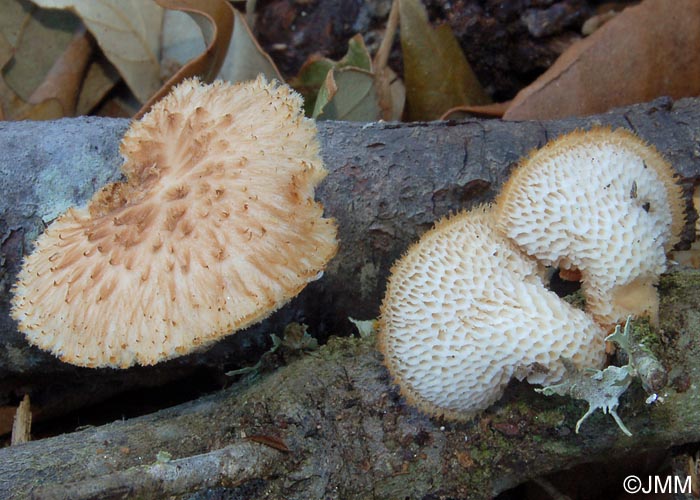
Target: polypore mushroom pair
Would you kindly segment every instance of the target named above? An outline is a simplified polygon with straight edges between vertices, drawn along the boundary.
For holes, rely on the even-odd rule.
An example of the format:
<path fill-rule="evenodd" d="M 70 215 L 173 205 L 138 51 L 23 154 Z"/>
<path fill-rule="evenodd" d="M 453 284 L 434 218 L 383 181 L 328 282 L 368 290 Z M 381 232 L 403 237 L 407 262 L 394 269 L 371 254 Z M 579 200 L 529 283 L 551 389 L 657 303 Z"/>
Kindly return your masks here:
<path fill-rule="evenodd" d="M 628 131 L 598 128 L 588 132 L 574 132 L 555 140 L 526 158 L 504 186 L 494 207 L 480 207 L 440 221 L 394 265 L 380 314 L 379 345 L 389 369 L 407 400 L 429 413 L 464 420 L 497 400 L 511 377 L 539 384 L 556 384 L 565 372 L 561 358 L 569 358 L 577 368 L 601 368 L 604 361 L 604 339 L 610 328 L 630 315 L 647 315 L 655 320 L 657 304 L 655 282 L 666 267 L 666 253 L 677 241 L 685 219 L 680 187 L 673 180 L 673 170 L 656 151 Z M 556 266 L 580 275 L 588 312 L 577 310 L 548 290 L 542 279 L 542 265 Z"/>
<path fill-rule="evenodd" d="M 610 331 L 629 315 L 646 315 L 656 322 L 658 305 L 655 285 L 659 276 L 666 268 L 666 254 L 678 241 L 685 222 L 684 203 L 680 186 L 675 183 L 673 170 L 657 151 L 628 131 L 597 128 L 587 132 L 576 131 L 548 144 L 528 157 L 505 184 L 496 204 L 499 229 L 527 253 L 545 264 L 580 272 L 583 292 L 587 302 L 587 309 L 600 324 Z"/>
<path fill-rule="evenodd" d="M 96 194 L 86 209 L 71 209 L 54 221 L 36 241 L 33 253 L 26 257 L 14 288 L 12 315 L 30 342 L 70 363 L 90 367 L 128 367 L 134 364 L 148 365 L 184 354 L 263 319 L 314 280 L 337 249 L 335 221 L 322 218 L 322 206 L 314 201 L 314 188 L 326 174 L 321 160 L 314 122 L 304 117 L 300 97 L 286 86 L 270 84 L 261 79 L 235 86 L 220 81 L 207 86 L 194 79 L 180 84 L 139 121 L 132 123 L 122 142 L 124 182 L 108 185 Z"/>

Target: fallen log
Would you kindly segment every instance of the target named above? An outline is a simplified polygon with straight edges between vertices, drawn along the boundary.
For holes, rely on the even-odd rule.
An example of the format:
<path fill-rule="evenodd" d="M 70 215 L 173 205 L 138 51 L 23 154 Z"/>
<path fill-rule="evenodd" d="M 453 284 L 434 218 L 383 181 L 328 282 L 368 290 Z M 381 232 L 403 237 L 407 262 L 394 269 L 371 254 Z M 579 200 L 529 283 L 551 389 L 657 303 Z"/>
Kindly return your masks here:
<path fill-rule="evenodd" d="M 317 192 L 329 215 L 337 219 L 341 244 L 339 254 L 332 260 L 323 278 L 309 285 L 298 298 L 263 323 L 220 342 L 208 350 L 152 367 L 138 367 L 123 371 L 76 368 L 28 345 L 9 316 L 10 290 L 23 256 L 46 224 L 71 205 L 83 205 L 101 185 L 119 178 L 118 142 L 128 124 L 125 120 L 80 118 L 48 122 L 0 122 L 0 341 L 6 348 L 0 351 L 0 405 L 8 416 L 25 394 L 31 395 L 35 422 L 136 387 L 154 387 L 207 369 L 214 378 L 231 369 L 253 362 L 269 345 L 269 332 L 279 332 L 291 321 L 303 321 L 322 342 L 332 334 L 346 335 L 355 329 L 347 317 L 363 319 L 376 317 L 390 266 L 412 241 L 444 214 L 491 200 L 521 155 L 564 132 L 599 124 L 630 128 L 657 147 L 674 165 L 689 193 L 692 185 L 700 179 L 696 137 L 700 128 L 700 100 L 687 99 L 676 102 L 663 99 L 598 116 L 547 122 L 512 122 L 476 120 L 429 123 L 377 123 L 319 122 L 323 156 L 330 173 Z M 10 428 L 3 424 L 0 410 L 0 433 Z"/>
<path fill-rule="evenodd" d="M 640 453 L 700 441 L 700 366 L 696 361 L 700 355 L 698 312 L 700 308 L 700 271 L 676 270 L 661 278 L 661 329 L 643 339 L 669 372 L 670 385 L 658 390 L 656 403 L 647 402 L 647 395 L 638 382 L 622 397 L 618 413 L 633 435 L 625 436 L 610 416 L 597 412 L 582 425 L 579 435 L 573 431 L 587 405 L 567 398 L 542 396 L 526 383 L 512 383 L 503 399 L 472 421 L 457 424 L 428 418 L 402 402 L 382 365 L 373 338 L 332 338 L 323 348 L 264 376 L 254 376 L 210 396 L 149 415 L 0 450 L 0 497 L 49 499 L 174 498 L 456 498 L 487 499 L 525 480 L 582 463 L 620 461 Z M 626 472 L 646 477 L 639 469 Z"/>

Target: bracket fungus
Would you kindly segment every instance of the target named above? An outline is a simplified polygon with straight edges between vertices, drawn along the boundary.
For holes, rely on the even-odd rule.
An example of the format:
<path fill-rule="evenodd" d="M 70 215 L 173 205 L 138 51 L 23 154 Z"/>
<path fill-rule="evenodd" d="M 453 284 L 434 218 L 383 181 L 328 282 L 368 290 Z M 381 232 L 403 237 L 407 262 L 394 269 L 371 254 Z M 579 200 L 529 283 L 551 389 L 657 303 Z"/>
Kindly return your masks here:
<path fill-rule="evenodd" d="M 572 307 L 546 288 L 541 278 L 541 266 L 496 230 L 493 214 L 483 206 L 442 220 L 429 231 L 393 266 L 379 320 L 378 344 L 389 369 L 407 400 L 429 414 L 464 419 L 487 407 L 499 398 L 511 377 L 526 378 L 530 383 L 551 384 L 557 383 L 566 371 L 561 357 L 572 359 L 574 366 L 600 368 L 604 361 L 604 331 L 585 313 Z"/>
<path fill-rule="evenodd" d="M 68 362 L 86 367 L 148 365 L 182 355 L 261 320 L 288 301 L 316 277 L 337 250 L 335 221 L 323 218 L 323 207 L 314 200 L 314 189 L 325 175 L 314 123 L 303 116 L 300 96 L 285 86 L 258 80 L 234 85 L 219 81 L 207 86 L 194 79 L 182 83 L 129 128 L 121 144 L 125 182 L 108 185 L 95 195 L 87 208 L 71 208 L 52 223 L 38 239 L 33 252 L 26 257 L 14 288 L 12 315 L 29 341 Z"/>
<path fill-rule="evenodd" d="M 504 186 L 497 200 L 497 223 L 500 230 L 528 254 L 547 264 L 571 271 L 580 271 L 583 291 L 587 301 L 587 309 L 601 325 L 610 330 L 629 315 L 647 315 L 655 323 L 658 313 L 658 300 L 655 286 L 659 275 L 666 270 L 666 254 L 678 240 L 685 223 L 684 203 L 680 186 L 675 182 L 673 169 L 654 148 L 626 130 L 620 129 L 596 128 L 587 132 L 575 131 L 550 142 L 523 161 Z"/>

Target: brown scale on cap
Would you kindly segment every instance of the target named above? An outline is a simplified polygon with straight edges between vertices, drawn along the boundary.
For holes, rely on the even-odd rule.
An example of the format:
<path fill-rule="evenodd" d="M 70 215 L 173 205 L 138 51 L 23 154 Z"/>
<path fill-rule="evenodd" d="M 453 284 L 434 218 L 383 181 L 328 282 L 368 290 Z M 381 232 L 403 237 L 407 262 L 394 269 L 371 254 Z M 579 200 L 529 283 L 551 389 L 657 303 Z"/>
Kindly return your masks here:
<path fill-rule="evenodd" d="M 68 209 L 38 238 L 34 252 L 26 258 L 14 289 L 12 314 L 30 342 L 68 362 L 86 367 L 148 365 L 186 353 L 265 318 L 313 281 L 337 250 L 335 222 L 322 216 L 323 207 L 314 200 L 314 189 L 325 175 L 313 122 L 303 117 L 300 97 L 284 85 L 274 85 L 262 80 L 234 85 L 218 82 L 206 86 L 195 80 L 186 80 L 130 127 L 121 144 L 126 182 L 104 186 L 85 209 Z"/>

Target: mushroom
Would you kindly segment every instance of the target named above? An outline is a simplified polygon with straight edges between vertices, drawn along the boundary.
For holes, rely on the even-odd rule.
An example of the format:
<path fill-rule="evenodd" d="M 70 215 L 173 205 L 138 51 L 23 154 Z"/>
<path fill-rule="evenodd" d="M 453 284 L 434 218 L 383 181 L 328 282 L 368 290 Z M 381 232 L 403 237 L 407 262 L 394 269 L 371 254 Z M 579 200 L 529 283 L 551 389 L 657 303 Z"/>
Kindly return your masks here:
<path fill-rule="evenodd" d="M 678 240 L 685 223 L 684 206 L 681 189 L 675 181 L 673 169 L 656 150 L 631 133 L 623 129 L 595 128 L 587 132 L 576 131 L 563 136 L 534 152 L 523 161 L 504 186 L 497 200 L 497 227 L 528 254 L 546 264 L 574 273 L 579 270 L 588 310 L 600 324 L 610 330 L 629 315 L 647 315 L 655 322 L 658 314 L 658 300 L 655 285 L 659 276 L 666 268 L 666 254 Z"/>
<path fill-rule="evenodd" d="M 574 366 L 600 368 L 604 360 L 604 332 L 587 314 L 572 307 L 546 288 L 540 276 L 541 267 L 496 230 L 492 213 L 483 206 L 440 221 L 393 266 L 379 320 L 378 344 L 387 366 L 408 402 L 429 414 L 464 419 L 487 407 L 499 398 L 512 376 L 536 384 L 554 384 L 566 373 L 561 357 L 572 359 Z"/>
<path fill-rule="evenodd" d="M 314 122 L 303 117 L 301 97 L 288 87 L 258 80 L 234 85 L 219 81 L 207 86 L 194 79 L 184 81 L 127 130 L 121 145 L 125 182 L 110 184 L 94 195 L 87 208 L 72 208 L 55 220 L 36 241 L 34 250 L 25 260 L 13 290 L 12 313 L 29 342 L 54 354 L 64 361 L 86 367 L 148 365 L 191 352 L 265 318 L 316 279 L 337 248 L 335 221 L 322 218 L 323 207 L 314 200 L 314 188 L 325 177 Z"/>

